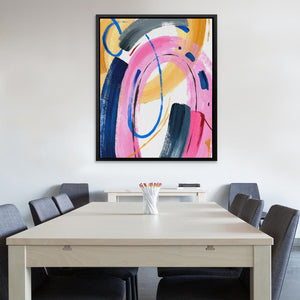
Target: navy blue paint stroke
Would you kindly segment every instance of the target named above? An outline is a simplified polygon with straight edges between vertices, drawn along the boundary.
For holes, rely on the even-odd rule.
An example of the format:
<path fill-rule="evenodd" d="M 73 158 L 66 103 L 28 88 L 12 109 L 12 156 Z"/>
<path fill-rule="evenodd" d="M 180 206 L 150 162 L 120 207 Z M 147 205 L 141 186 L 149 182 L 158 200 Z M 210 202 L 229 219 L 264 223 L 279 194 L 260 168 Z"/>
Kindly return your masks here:
<path fill-rule="evenodd" d="M 161 87 L 160 94 L 161 99 L 159 115 L 155 124 L 151 130 L 147 133 L 142 135 L 137 133 L 133 125 L 132 115 L 131 111 L 133 100 L 133 92 L 132 94 L 129 102 L 128 113 L 128 125 L 131 131 L 132 132 L 133 132 L 135 137 L 142 138 L 146 138 L 152 135 L 156 129 L 160 122 L 162 116 L 163 106 L 163 100 L 164 102 L 163 94 L 162 73 L 158 56 L 156 52 L 155 48 L 148 35 L 146 35 L 147 38 L 154 52 L 158 67 L 160 79 L 160 89 Z M 138 95 L 138 87 L 135 96 L 135 101 L 134 106 L 136 106 L 137 99 Z M 136 82 L 134 82 L 134 86 L 132 91 L 136 90 L 135 89 Z M 138 78 L 136 73 L 135 78 L 136 81 Z M 139 74 L 140 76 L 140 70 L 138 70 L 139 72 L 138 76 Z M 139 82 L 138 86 L 141 84 Z M 130 108 L 130 113 L 129 111 Z"/>
<path fill-rule="evenodd" d="M 199 77 L 202 90 L 206 90 L 204 89 L 208 90 L 209 89 L 209 85 L 207 77 L 204 71 L 203 70 L 199 72 L 198 75 Z"/>
<path fill-rule="evenodd" d="M 103 34 L 102 39 L 103 44 L 105 49 L 111 56 L 116 57 L 120 56 L 121 55 L 123 50 L 121 48 L 120 50 L 117 54 L 113 54 L 109 49 L 106 42 L 106 37 L 108 32 L 110 28 L 111 27 L 115 25 L 118 30 L 118 31 L 121 36 L 122 32 L 122 31 L 118 23 L 115 19 L 112 19 L 113 24 L 112 22 L 110 25 L 108 25 Z"/>
<path fill-rule="evenodd" d="M 186 33 L 188 33 L 190 31 L 188 27 L 187 26 L 183 26 L 177 25 L 179 26 L 175 26 L 180 29 Z"/>
<path fill-rule="evenodd" d="M 189 135 L 191 116 L 191 110 L 189 106 L 182 104 L 176 103 L 172 105 L 170 116 L 169 119 L 168 128 L 163 147 L 160 156 L 162 158 L 179 158 L 183 156 L 185 150 Z"/>
<path fill-rule="evenodd" d="M 129 51 L 136 43 L 139 39 L 149 32 L 157 28 L 168 25 L 181 26 L 188 26 L 188 22 L 187 19 L 171 18 L 160 19 L 152 18 L 141 18 L 143 19 L 138 19 L 132 23 L 124 30 L 119 39 L 120 40 L 119 44 L 120 48 L 126 50 L 124 51 Z"/>
<path fill-rule="evenodd" d="M 191 52 L 188 52 L 184 55 L 193 62 L 195 61 L 195 57 L 194 56 Z"/>
<path fill-rule="evenodd" d="M 115 147 L 115 141 L 116 127 L 118 107 L 119 97 L 121 86 L 122 81 L 126 70 L 128 66 L 128 64 L 122 60 L 116 57 L 111 64 L 106 77 L 102 90 L 100 104 L 100 158 L 116 158 Z"/>

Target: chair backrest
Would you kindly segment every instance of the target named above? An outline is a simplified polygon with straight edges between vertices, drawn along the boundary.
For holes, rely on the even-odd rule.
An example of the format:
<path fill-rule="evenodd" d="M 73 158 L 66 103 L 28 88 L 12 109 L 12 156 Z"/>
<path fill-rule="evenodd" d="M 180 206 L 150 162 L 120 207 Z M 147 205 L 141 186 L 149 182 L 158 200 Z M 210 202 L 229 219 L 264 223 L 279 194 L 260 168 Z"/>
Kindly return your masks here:
<path fill-rule="evenodd" d="M 33 200 L 29 202 L 29 205 L 34 223 L 36 225 L 38 225 L 42 223 L 50 220 L 61 215 L 57 207 L 52 199 L 48 197 L 45 198 L 37 199 L 38 200 Z"/>
<path fill-rule="evenodd" d="M 235 197 L 238 193 L 247 194 L 251 196 L 249 197 L 256 199 L 260 199 L 260 196 L 258 187 L 257 183 L 231 183 L 230 186 L 229 199 L 228 206 L 230 207 Z"/>
<path fill-rule="evenodd" d="M 233 214 L 239 217 L 240 217 L 243 208 L 246 203 L 250 197 L 250 195 L 242 194 L 240 194 L 240 193 L 236 195 L 231 205 L 228 210 Z"/>
<path fill-rule="evenodd" d="M 14 205 L 10 204 L 0 205 L 0 300 L 8 300 L 8 248 L 6 245 L 6 238 L 27 229 L 27 227 L 23 219 L 18 210 Z M 36 288 L 45 280 L 46 276 L 45 270 L 42 268 L 34 268 L 32 271 L 32 277 L 33 287 L 32 285 L 33 290 Z"/>
<path fill-rule="evenodd" d="M 6 245 L 6 238 L 12 235 L 27 229 L 27 227 L 17 208 L 11 204 L 0 205 L 0 299 L 8 299 L 8 248 Z"/>
<path fill-rule="evenodd" d="M 253 199 L 249 199 L 245 204 L 242 209 L 241 213 L 239 217 L 245 221 L 253 226 L 258 228 L 262 213 L 264 205 L 264 201 L 262 200 Z"/>
<path fill-rule="evenodd" d="M 261 231 L 273 237 L 274 241 L 274 244 L 272 248 L 272 300 L 277 300 L 279 299 L 286 271 L 297 228 L 299 217 L 299 211 L 286 207 L 278 205 L 273 205 L 270 209 L 261 227 Z"/>
<path fill-rule="evenodd" d="M 284 279 L 289 259 L 295 236 L 299 218 L 299 211 L 286 207 L 278 205 L 273 205 L 270 209 L 266 216 L 265 220 L 260 230 L 274 238 L 274 244 L 272 247 L 272 300 L 279 300 Z M 244 268 L 241 274 L 240 278 L 244 286 L 250 289 L 250 272 L 249 268 Z"/>
<path fill-rule="evenodd" d="M 65 193 L 68 195 L 72 202 L 75 208 L 76 208 L 80 207 L 89 203 L 89 188 L 87 183 L 63 183 L 60 189 L 60 193 Z"/>
<path fill-rule="evenodd" d="M 53 200 L 59 210 L 61 214 L 64 214 L 72 210 L 74 210 L 74 206 L 72 202 L 68 196 L 68 195 L 64 193 L 62 194 L 57 195 L 51 198 L 53 199 Z"/>

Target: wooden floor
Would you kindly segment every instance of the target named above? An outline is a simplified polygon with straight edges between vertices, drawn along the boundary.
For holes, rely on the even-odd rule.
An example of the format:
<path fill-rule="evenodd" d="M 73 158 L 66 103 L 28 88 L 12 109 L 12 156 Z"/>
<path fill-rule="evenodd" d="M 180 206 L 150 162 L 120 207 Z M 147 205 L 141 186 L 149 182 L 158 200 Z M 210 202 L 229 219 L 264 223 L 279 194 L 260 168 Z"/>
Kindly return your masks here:
<path fill-rule="evenodd" d="M 299 286 L 300 278 L 300 247 L 294 247 L 293 251 L 292 251 L 287 272 L 285 279 L 284 285 L 282 291 L 280 300 L 296 300 L 295 295 L 300 295 L 300 284 Z M 157 268 L 140 268 L 138 273 L 139 283 L 139 299 L 144 300 L 156 300 L 156 291 L 159 280 L 157 276 Z"/>

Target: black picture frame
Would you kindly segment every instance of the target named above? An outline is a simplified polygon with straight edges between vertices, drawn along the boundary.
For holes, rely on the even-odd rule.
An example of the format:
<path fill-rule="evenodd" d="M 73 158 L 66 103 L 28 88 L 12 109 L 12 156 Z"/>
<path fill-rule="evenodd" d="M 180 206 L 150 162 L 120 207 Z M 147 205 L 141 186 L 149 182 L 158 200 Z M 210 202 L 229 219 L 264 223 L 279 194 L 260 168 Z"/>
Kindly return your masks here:
<path fill-rule="evenodd" d="M 152 15 L 145 14 L 137 15 L 115 14 L 97 14 L 96 17 L 96 161 L 217 161 L 217 153 L 218 148 L 217 141 L 217 14 L 208 14 L 170 15 L 162 15 L 158 14 Z M 185 158 L 179 157 L 177 158 L 154 157 L 130 158 L 126 157 L 100 157 L 100 96 L 101 98 L 100 84 L 100 18 L 112 18 L 116 19 L 123 18 L 129 19 L 131 18 L 136 19 L 145 18 L 149 19 L 162 18 L 182 19 L 184 18 L 211 19 L 212 25 L 212 33 L 211 31 L 212 39 L 212 86 L 213 84 L 212 93 L 212 129 L 213 127 L 212 136 L 212 153 L 211 157 L 193 157 Z"/>

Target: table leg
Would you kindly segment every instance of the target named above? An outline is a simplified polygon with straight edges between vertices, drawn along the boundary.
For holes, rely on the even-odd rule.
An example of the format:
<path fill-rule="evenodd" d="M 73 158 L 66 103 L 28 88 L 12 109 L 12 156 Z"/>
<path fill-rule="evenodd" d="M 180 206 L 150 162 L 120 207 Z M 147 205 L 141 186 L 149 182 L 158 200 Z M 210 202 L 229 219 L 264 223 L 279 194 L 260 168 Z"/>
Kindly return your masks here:
<path fill-rule="evenodd" d="M 250 277 L 250 282 L 251 300 L 271 300 L 271 246 L 254 246 L 254 257 L 253 268 L 251 268 Z"/>
<path fill-rule="evenodd" d="M 195 199 L 197 203 L 201 203 L 206 202 L 206 194 L 204 193 L 197 192 L 195 198 Z"/>
<path fill-rule="evenodd" d="M 9 246 L 9 300 L 31 300 L 31 268 L 26 268 L 26 246 Z"/>
<path fill-rule="evenodd" d="M 115 193 L 108 193 L 108 202 L 117 202 L 117 194 Z"/>

